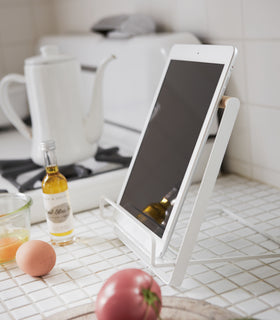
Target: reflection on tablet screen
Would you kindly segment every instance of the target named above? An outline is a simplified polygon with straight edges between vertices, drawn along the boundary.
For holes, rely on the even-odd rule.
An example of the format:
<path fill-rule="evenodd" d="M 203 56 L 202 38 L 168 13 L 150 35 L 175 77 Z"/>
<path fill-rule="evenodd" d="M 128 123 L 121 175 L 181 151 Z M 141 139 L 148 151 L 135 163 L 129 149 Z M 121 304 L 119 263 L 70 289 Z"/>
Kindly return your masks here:
<path fill-rule="evenodd" d="M 171 60 L 149 122 L 120 202 L 120 205 L 137 218 L 161 238 L 172 210 L 179 189 L 191 157 L 210 104 L 224 66 L 223 64 Z"/>

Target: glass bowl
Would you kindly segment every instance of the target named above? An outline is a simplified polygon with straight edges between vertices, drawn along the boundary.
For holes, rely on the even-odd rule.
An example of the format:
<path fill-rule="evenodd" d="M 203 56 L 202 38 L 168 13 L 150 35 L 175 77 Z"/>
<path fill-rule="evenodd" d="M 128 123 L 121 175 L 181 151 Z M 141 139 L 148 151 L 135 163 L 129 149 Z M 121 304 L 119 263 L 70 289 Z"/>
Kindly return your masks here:
<path fill-rule="evenodd" d="M 0 195 L 0 263 L 4 263 L 15 259 L 16 252 L 19 246 L 23 243 L 29 240 L 30 232 L 30 206 L 32 205 L 32 201 L 31 197 L 21 193 L 4 193 Z"/>

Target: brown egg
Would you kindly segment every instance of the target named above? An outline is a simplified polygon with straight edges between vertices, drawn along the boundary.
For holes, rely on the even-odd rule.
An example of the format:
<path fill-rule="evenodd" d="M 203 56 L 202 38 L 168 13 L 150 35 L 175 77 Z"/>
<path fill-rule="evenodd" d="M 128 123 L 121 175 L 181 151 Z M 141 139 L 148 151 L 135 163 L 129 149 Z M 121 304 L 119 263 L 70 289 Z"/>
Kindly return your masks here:
<path fill-rule="evenodd" d="M 21 245 L 17 251 L 16 256 L 16 261 L 20 269 L 26 273 L 32 276 L 42 276 L 50 272 L 54 266 L 56 261 L 56 255 L 55 251 L 51 245 L 43 241 L 39 240 L 30 240 Z"/>

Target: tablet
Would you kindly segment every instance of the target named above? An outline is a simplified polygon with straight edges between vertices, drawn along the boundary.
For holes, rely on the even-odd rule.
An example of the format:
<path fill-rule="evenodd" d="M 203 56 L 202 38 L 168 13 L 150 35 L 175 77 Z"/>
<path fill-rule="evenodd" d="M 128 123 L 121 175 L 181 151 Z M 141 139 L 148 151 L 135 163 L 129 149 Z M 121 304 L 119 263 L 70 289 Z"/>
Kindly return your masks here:
<path fill-rule="evenodd" d="M 118 203 L 125 215 L 119 212 L 117 216 L 117 229 L 134 242 L 139 244 L 144 252 L 150 253 L 151 249 L 151 236 L 156 242 L 156 256 L 160 256 L 164 253 L 172 234 L 201 153 L 209 135 L 209 130 L 212 122 L 217 113 L 218 104 L 223 94 L 230 76 L 237 50 L 231 46 L 199 45 L 175 45 L 171 50 L 168 59 L 153 100 L 149 114 L 130 165 L 127 176 L 119 196 Z"/>

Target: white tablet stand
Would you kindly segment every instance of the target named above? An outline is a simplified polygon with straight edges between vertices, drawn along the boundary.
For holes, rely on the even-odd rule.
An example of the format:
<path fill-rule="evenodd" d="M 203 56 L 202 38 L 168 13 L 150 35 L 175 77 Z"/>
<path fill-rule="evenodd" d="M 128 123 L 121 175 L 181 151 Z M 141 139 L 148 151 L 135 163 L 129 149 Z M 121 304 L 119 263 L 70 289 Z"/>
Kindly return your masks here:
<path fill-rule="evenodd" d="M 239 256 L 216 258 L 201 260 L 191 260 L 192 253 L 203 221 L 209 199 L 214 188 L 215 184 L 220 168 L 233 128 L 238 112 L 240 104 L 238 98 L 228 97 L 224 96 L 221 101 L 219 107 L 224 109 L 223 115 L 219 126 L 209 158 L 195 200 L 187 226 L 184 232 L 179 250 L 173 257 L 167 254 L 160 258 L 155 257 L 155 248 L 156 244 L 154 239 L 150 234 L 151 240 L 151 250 L 149 254 L 143 251 L 140 243 L 135 243 L 135 239 L 131 239 L 116 225 L 119 237 L 135 254 L 149 266 L 152 271 L 166 283 L 170 285 L 179 286 L 184 278 L 188 265 L 197 263 L 198 264 L 214 262 L 219 262 L 263 258 L 271 258 L 280 257 L 280 254 L 270 254 L 254 256 Z M 127 216 L 128 219 L 132 219 L 130 214 L 123 210 L 121 206 L 106 198 L 102 198 L 100 204 L 100 209 L 102 217 L 114 221 L 114 214 L 106 215 L 104 209 L 105 203 L 109 204 L 120 213 Z M 263 234 L 270 239 L 272 238 L 255 227 L 249 224 L 243 219 L 228 210 L 222 210 L 240 222 L 252 228 L 256 231 Z M 271 239 L 279 243 L 275 238 Z"/>

